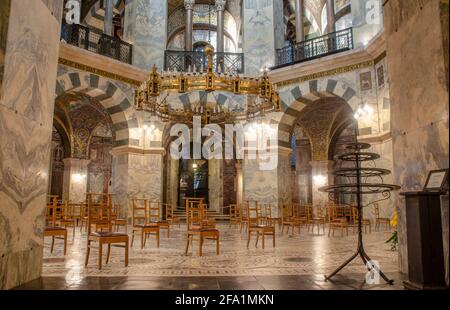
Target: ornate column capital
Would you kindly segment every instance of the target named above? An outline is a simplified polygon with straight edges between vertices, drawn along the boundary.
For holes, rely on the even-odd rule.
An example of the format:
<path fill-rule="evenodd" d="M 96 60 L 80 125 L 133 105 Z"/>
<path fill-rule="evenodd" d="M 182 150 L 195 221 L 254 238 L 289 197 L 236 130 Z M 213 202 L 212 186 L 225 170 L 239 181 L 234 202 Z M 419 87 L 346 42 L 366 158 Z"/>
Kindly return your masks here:
<path fill-rule="evenodd" d="M 216 6 L 216 10 L 219 11 L 224 11 L 226 4 L 226 0 L 216 0 L 215 2 Z"/>
<path fill-rule="evenodd" d="M 194 9 L 195 1 L 196 0 L 184 0 L 184 5 L 186 10 L 192 10 Z"/>

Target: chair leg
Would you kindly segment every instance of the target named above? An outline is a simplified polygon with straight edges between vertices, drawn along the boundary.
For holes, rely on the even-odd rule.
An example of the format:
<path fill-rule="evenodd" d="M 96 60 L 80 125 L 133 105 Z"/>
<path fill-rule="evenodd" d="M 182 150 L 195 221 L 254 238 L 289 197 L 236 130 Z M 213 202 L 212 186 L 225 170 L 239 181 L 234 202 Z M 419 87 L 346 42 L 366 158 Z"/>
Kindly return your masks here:
<path fill-rule="evenodd" d="M 129 243 L 128 238 L 125 243 L 125 267 L 128 267 L 129 253 Z"/>
<path fill-rule="evenodd" d="M 217 235 L 216 238 L 216 254 L 219 255 L 219 235 Z"/>
<path fill-rule="evenodd" d="M 264 251 L 265 245 L 265 234 L 263 231 L 262 236 L 262 247 Z"/>
<path fill-rule="evenodd" d="M 199 254 L 200 258 L 202 255 L 202 250 L 203 244 L 204 238 L 203 240 L 203 235 L 200 234 L 199 249 Z"/>
<path fill-rule="evenodd" d="M 106 264 L 110 263 L 109 262 L 111 248 L 111 244 L 109 242 L 108 244 L 107 251 Z"/>
<path fill-rule="evenodd" d="M 53 237 L 52 235 L 52 239 L 50 252 L 53 253 L 55 239 L 54 235 Z"/>
<path fill-rule="evenodd" d="M 75 231 L 76 227 L 74 222 L 73 225 L 73 240 L 75 236 Z"/>
<path fill-rule="evenodd" d="M 145 245 L 146 241 L 146 232 L 145 234 L 144 230 L 142 230 L 141 239 L 141 249 L 143 249 Z"/>
<path fill-rule="evenodd" d="M 188 235 L 187 237 L 187 241 L 185 251 L 185 255 L 189 254 L 188 253 L 189 245 L 190 241 L 190 237 L 192 236 Z"/>
<path fill-rule="evenodd" d="M 66 255 L 67 249 L 67 231 L 65 231 L 64 234 L 64 255 Z"/>
<path fill-rule="evenodd" d="M 102 256 L 103 244 L 100 240 L 99 242 L 99 250 L 98 265 L 99 271 L 102 267 Z"/>
<path fill-rule="evenodd" d="M 134 238 L 134 236 L 135 230 L 132 230 L 132 235 L 131 244 L 131 248 L 133 246 Z"/>
<path fill-rule="evenodd" d="M 156 233 L 157 248 L 161 247 L 160 246 L 160 233 L 159 229 Z"/>
<path fill-rule="evenodd" d="M 249 248 L 250 239 L 251 235 L 251 231 L 249 229 L 248 231 L 248 235 L 247 248 Z"/>
<path fill-rule="evenodd" d="M 170 226 L 168 226 L 167 229 L 167 235 L 169 239 L 170 237 Z"/>
<path fill-rule="evenodd" d="M 85 262 L 85 268 L 88 264 L 90 251 L 90 245 L 91 241 L 89 240 L 87 244 L 87 248 Z"/>
<path fill-rule="evenodd" d="M 256 248 L 258 246 L 259 236 L 259 231 L 256 231 L 256 236 L 257 234 L 255 246 Z"/>
<path fill-rule="evenodd" d="M 274 230 L 272 235 L 273 241 L 273 246 L 275 249 L 275 230 Z"/>

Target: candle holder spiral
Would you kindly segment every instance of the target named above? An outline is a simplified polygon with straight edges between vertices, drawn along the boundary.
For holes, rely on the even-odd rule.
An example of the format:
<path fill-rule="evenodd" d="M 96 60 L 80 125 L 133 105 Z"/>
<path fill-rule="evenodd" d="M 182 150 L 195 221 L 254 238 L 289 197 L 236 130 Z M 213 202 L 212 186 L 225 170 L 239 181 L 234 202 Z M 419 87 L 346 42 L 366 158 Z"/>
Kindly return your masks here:
<path fill-rule="evenodd" d="M 354 259 L 359 256 L 371 272 L 371 268 L 376 272 L 389 284 L 393 284 L 393 280 L 389 279 L 380 269 L 376 264 L 372 264 L 370 257 L 365 253 L 362 235 L 362 214 L 363 208 L 380 201 L 389 199 L 391 196 L 391 192 L 401 188 L 396 185 L 383 183 L 383 176 L 390 174 L 390 170 L 373 167 L 362 167 L 362 162 L 372 162 L 375 167 L 375 160 L 381 157 L 378 153 L 364 151 L 372 146 L 367 143 L 351 143 L 346 145 L 347 152 L 343 154 L 335 156 L 335 158 L 340 164 L 332 173 L 336 176 L 346 178 L 349 183 L 336 184 L 320 187 L 318 191 L 327 192 L 330 200 L 336 202 L 341 195 L 356 195 L 356 207 L 358 211 L 357 225 L 358 229 L 358 242 L 356 252 L 333 272 L 329 275 L 325 276 L 325 280 L 329 280 Z M 363 195 L 374 195 L 379 197 L 363 206 Z M 342 164 L 345 163 L 353 163 L 352 167 L 343 167 Z"/>

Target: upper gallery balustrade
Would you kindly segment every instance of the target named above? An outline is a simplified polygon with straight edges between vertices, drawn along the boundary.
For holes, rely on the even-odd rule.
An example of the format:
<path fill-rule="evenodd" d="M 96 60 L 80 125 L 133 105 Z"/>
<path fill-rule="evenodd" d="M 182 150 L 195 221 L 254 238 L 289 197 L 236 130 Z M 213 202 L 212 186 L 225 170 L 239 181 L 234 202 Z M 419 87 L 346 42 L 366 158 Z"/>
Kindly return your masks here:
<path fill-rule="evenodd" d="M 105 34 L 100 31 L 77 24 L 66 24 L 61 36 L 67 43 L 90 51 L 105 56 L 112 58 L 125 63 L 132 64 L 132 45 L 117 38 Z"/>
<path fill-rule="evenodd" d="M 342 30 L 304 41 L 276 50 L 276 65 L 271 69 L 274 69 L 317 58 L 353 49 L 353 35 L 352 28 L 349 28 Z"/>
<path fill-rule="evenodd" d="M 165 53 L 164 71 L 191 72 L 203 72 L 206 70 L 208 61 L 206 54 L 201 51 L 175 51 L 167 50 Z M 244 55 L 241 53 L 234 53 L 216 52 L 212 54 L 213 68 L 214 71 L 220 73 L 238 74 L 244 73 Z"/>

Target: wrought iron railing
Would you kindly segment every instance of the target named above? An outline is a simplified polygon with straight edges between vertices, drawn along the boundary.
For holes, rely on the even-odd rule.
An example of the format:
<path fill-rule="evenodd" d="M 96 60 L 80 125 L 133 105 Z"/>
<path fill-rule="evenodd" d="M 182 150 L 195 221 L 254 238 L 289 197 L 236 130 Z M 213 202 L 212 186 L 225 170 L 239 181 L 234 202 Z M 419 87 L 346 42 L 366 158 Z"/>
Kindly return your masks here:
<path fill-rule="evenodd" d="M 177 51 L 167 50 L 165 53 L 165 62 L 164 69 L 167 71 L 202 72 L 206 70 L 207 66 L 207 57 L 203 52 L 191 51 Z M 244 56 L 240 53 L 213 53 L 213 68 L 215 72 L 228 73 L 232 74 L 244 72 Z"/>
<path fill-rule="evenodd" d="M 301 42 L 276 50 L 276 66 L 273 68 L 277 68 L 313 59 L 353 49 L 353 37 L 352 28 L 345 29 Z"/>
<path fill-rule="evenodd" d="M 97 30 L 93 29 L 77 24 L 70 24 L 72 25 L 65 24 L 62 33 L 62 37 L 67 43 L 90 51 L 105 56 L 130 64 L 132 63 L 132 45 L 119 39 L 107 35 Z"/>

